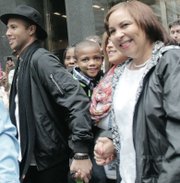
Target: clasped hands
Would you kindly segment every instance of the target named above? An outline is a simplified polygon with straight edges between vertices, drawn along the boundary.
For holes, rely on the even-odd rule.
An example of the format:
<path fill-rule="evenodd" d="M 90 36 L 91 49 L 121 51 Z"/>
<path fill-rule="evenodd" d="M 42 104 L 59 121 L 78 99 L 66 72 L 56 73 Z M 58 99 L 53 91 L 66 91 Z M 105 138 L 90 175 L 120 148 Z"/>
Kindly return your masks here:
<path fill-rule="evenodd" d="M 73 159 L 70 167 L 71 176 L 73 173 L 73 178 L 76 179 L 84 180 L 82 181 L 85 183 L 89 183 L 89 181 L 91 178 L 92 164 L 90 159 L 80 160 Z"/>
<path fill-rule="evenodd" d="M 94 157 L 96 161 L 97 164 L 100 165 L 106 165 L 108 164 L 115 159 L 116 155 L 115 157 L 115 150 L 112 140 L 106 137 L 99 137 L 96 142 L 94 149 Z"/>
<path fill-rule="evenodd" d="M 108 164 L 115 159 L 115 149 L 112 140 L 106 137 L 99 137 L 96 142 L 94 149 L 94 157 L 98 165 L 104 165 Z M 92 164 L 90 159 L 80 160 L 73 159 L 70 167 L 70 171 L 73 176 L 74 179 L 79 179 L 84 181 L 84 183 L 89 183 L 89 181 L 91 178 Z"/>

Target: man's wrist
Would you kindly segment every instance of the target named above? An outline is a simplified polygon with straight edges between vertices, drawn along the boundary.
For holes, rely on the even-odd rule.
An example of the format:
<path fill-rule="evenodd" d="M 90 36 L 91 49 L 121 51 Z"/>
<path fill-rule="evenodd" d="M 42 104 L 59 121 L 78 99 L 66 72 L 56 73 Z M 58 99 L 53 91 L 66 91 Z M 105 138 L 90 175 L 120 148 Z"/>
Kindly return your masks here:
<path fill-rule="evenodd" d="M 75 153 L 74 157 L 72 157 L 76 160 L 82 160 L 89 159 L 89 155 L 86 153 Z"/>

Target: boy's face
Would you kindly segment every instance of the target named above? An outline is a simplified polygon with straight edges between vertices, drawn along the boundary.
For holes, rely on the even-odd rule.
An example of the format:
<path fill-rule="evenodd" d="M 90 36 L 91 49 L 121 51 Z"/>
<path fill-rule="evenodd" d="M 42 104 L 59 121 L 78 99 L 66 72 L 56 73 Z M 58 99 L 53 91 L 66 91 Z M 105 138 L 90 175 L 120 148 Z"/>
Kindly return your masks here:
<path fill-rule="evenodd" d="M 80 69 L 83 73 L 89 77 L 93 78 L 97 76 L 98 72 L 101 70 L 101 66 L 103 61 L 103 58 L 100 49 L 100 47 L 90 46 L 86 46 L 86 47 L 79 49 L 76 53 L 77 60 L 77 64 Z"/>

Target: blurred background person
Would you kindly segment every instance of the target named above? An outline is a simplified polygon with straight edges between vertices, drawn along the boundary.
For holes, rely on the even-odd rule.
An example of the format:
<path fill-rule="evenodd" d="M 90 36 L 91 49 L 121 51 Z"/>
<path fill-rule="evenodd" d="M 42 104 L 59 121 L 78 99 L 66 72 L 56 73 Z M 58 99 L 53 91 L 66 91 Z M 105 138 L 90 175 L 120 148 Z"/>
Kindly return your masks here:
<path fill-rule="evenodd" d="M 178 19 L 174 21 L 169 24 L 169 29 L 170 35 L 178 44 L 179 46 L 180 44 L 180 19 Z"/>
<path fill-rule="evenodd" d="M 6 70 L 5 68 L 6 75 L 8 79 L 9 88 L 11 86 L 14 74 L 15 66 L 15 64 L 11 56 L 8 56 L 6 62 Z"/>
<path fill-rule="evenodd" d="M 70 46 L 66 48 L 63 54 L 63 61 L 64 65 L 67 69 L 71 71 L 76 65 L 77 61 L 76 56 L 75 58 L 75 54 L 74 52 L 75 48 L 74 46 Z"/>
<path fill-rule="evenodd" d="M 9 90 L 8 83 L 8 79 L 5 72 L 1 70 L 0 71 L 0 99 L 3 100 L 4 103 L 7 108 L 8 108 L 9 104 L 9 95 L 8 88 Z"/>

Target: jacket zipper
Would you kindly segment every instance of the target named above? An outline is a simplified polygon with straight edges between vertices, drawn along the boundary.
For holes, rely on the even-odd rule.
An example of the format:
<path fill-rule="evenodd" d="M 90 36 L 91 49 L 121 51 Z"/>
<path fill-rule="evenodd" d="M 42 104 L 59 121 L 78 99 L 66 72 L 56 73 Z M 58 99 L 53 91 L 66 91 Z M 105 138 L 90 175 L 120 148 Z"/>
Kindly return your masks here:
<path fill-rule="evenodd" d="M 61 95 L 64 95 L 64 92 L 63 91 L 60 87 L 55 80 L 52 73 L 51 75 L 50 73 L 50 77 L 52 81 L 56 86 Z"/>

